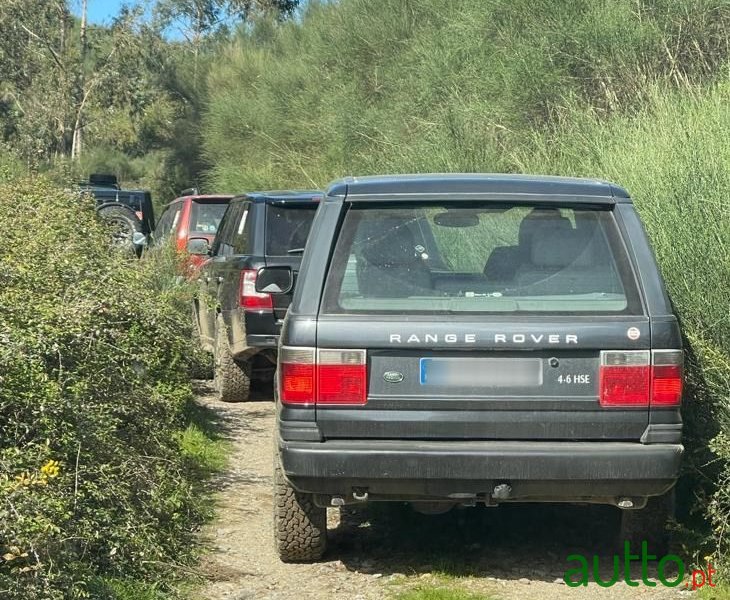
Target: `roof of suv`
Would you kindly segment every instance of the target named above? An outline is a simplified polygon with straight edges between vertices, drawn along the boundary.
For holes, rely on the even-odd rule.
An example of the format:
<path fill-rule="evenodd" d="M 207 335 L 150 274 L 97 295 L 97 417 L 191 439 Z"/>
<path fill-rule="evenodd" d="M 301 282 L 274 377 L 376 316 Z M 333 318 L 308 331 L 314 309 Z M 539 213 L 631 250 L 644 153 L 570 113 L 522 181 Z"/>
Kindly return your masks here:
<path fill-rule="evenodd" d="M 374 199 L 379 196 L 434 195 L 511 195 L 570 196 L 572 201 L 600 203 L 631 202 L 628 192 L 619 186 L 605 181 L 589 179 L 535 175 L 466 173 L 464 174 L 423 174 L 350 177 L 333 182 L 327 191 L 328 196 L 346 196 L 350 199 Z"/>
<path fill-rule="evenodd" d="M 202 201 L 211 200 L 211 201 L 218 200 L 223 200 L 232 199 L 234 195 L 220 194 L 201 194 L 197 195 L 192 195 L 182 196 L 174 200 L 177 200 L 189 198 L 195 201 L 204 200 Z"/>
<path fill-rule="evenodd" d="M 246 193 L 236 197 L 236 200 L 245 198 L 250 201 L 263 203 L 268 202 L 319 202 L 323 197 L 324 193 L 319 190 L 276 190 L 274 191 L 263 191 Z"/>

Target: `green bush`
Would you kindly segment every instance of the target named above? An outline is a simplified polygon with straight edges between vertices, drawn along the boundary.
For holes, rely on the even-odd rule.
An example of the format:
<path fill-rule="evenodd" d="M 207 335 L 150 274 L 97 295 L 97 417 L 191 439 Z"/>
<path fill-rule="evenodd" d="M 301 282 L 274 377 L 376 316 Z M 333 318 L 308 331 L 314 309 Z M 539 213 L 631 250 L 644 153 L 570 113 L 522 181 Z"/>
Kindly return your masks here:
<path fill-rule="evenodd" d="M 0 586 L 3 598 L 20 600 L 95 597 L 100 585 L 112 590 L 143 585 L 144 581 L 161 581 L 194 552 L 193 532 L 205 514 L 198 484 L 200 439 L 193 455 L 180 450 L 192 434 L 183 434 L 191 392 L 188 375 L 191 337 L 186 287 L 170 284 L 171 275 L 160 273 L 154 260 L 135 261 L 110 249 L 107 230 L 95 217 L 92 200 L 75 197 L 41 179 L 17 179 L 0 183 L 0 223 L 4 235 L 0 247 L 0 508 Z"/>

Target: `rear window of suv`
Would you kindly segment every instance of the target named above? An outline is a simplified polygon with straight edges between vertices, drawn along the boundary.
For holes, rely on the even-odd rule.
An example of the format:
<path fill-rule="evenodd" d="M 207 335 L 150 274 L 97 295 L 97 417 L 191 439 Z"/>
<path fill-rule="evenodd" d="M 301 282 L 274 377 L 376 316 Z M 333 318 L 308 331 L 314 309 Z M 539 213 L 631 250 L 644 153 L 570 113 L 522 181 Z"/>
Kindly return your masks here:
<path fill-rule="evenodd" d="M 292 206 L 271 204 L 267 206 L 266 229 L 266 254 L 270 256 L 285 256 L 302 252 L 306 244 L 307 239 L 318 204 L 314 202 L 307 206 L 297 205 Z"/>
<path fill-rule="evenodd" d="M 639 314 L 641 309 L 633 273 L 611 211 L 585 208 L 550 208 L 526 206 L 496 206 L 492 203 L 421 205 L 409 202 L 406 206 L 355 205 L 348 210 L 341 228 L 331 264 L 324 295 L 323 313 L 453 313 L 470 312 L 578 314 Z"/>
<path fill-rule="evenodd" d="M 224 199 L 219 200 L 193 201 L 191 206 L 190 229 L 192 232 L 214 234 L 217 230 L 230 200 Z"/>

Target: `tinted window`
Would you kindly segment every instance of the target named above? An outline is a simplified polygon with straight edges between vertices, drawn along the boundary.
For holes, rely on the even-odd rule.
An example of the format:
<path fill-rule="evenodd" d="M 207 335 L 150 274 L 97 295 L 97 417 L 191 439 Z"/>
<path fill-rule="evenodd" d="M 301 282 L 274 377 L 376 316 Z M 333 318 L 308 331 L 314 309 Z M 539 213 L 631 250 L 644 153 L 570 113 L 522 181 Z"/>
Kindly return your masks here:
<path fill-rule="evenodd" d="M 347 212 L 337 243 L 325 291 L 324 312 L 425 312 L 624 313 L 641 311 L 631 270 L 612 215 L 610 211 L 566 208 L 496 207 L 492 204 L 471 203 L 467 205 L 387 207 L 353 207 Z"/>
<path fill-rule="evenodd" d="M 157 223 L 154 234 L 155 241 L 159 242 L 166 238 L 178 222 L 181 209 L 181 202 L 176 202 L 171 204 L 164 210 Z"/>
<path fill-rule="evenodd" d="M 249 255 L 252 253 L 251 244 L 252 214 L 250 210 L 250 203 L 246 203 L 240 218 L 237 219 L 233 242 L 234 253 L 238 255 Z"/>
<path fill-rule="evenodd" d="M 219 226 L 226 209 L 228 202 L 227 200 L 205 201 L 197 201 L 193 200 L 191 205 L 190 226 L 190 231 L 193 233 L 215 234 Z"/>
<path fill-rule="evenodd" d="M 318 205 L 312 202 L 311 206 L 299 206 L 271 205 L 267 206 L 266 233 L 266 254 L 273 256 L 285 256 L 295 250 L 303 250 L 306 243 L 314 216 Z"/>
<path fill-rule="evenodd" d="M 213 247 L 213 254 L 221 256 L 226 256 L 234 254 L 234 249 L 233 245 L 242 212 L 246 214 L 243 210 L 244 204 L 240 202 L 230 203 L 219 225 L 219 230 L 214 240 Z M 244 205 L 248 208 L 248 202 Z"/>

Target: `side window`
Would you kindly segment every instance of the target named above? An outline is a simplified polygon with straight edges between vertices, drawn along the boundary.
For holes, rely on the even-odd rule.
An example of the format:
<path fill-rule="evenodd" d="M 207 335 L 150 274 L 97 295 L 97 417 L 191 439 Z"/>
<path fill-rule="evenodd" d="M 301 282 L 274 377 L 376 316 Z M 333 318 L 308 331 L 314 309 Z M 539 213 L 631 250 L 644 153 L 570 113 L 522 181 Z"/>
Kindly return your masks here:
<path fill-rule="evenodd" d="M 155 240 L 158 244 L 165 240 L 177 223 L 179 219 L 181 204 L 179 201 L 171 204 L 164 210 L 157 223 L 154 235 Z"/>
<path fill-rule="evenodd" d="M 250 233 L 252 225 L 252 219 L 249 218 L 251 212 L 250 210 L 251 204 L 246 202 L 243 206 L 243 210 L 234 233 L 233 244 L 233 253 L 237 255 L 246 255 L 251 254 L 251 249 L 250 245 L 251 237 Z"/>
<path fill-rule="evenodd" d="M 228 256 L 233 254 L 233 240 L 238 223 L 242 208 L 242 203 L 236 202 L 229 205 L 220 224 L 219 229 L 214 241 L 213 252 L 215 256 Z"/>

